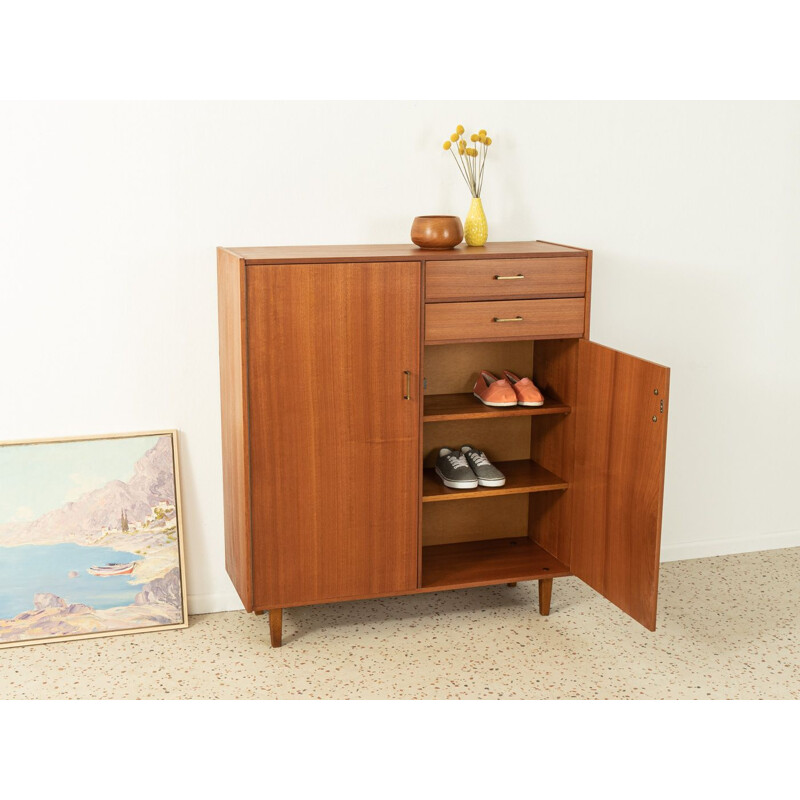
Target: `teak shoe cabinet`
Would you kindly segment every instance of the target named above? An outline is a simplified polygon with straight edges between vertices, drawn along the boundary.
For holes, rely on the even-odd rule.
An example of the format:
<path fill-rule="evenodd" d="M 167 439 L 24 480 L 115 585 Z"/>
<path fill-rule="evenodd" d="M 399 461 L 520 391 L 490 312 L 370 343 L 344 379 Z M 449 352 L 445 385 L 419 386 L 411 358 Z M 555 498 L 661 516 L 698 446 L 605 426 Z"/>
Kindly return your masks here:
<path fill-rule="evenodd" d="M 218 261 L 226 567 L 247 611 L 269 612 L 272 645 L 280 646 L 282 608 L 538 579 L 540 612 L 548 615 L 553 578 L 575 575 L 648 628 L 655 628 L 669 379 L 669 369 L 589 341 L 591 251 L 536 241 L 437 251 L 408 246 L 219 248 Z M 439 447 L 466 443 L 483 449 L 508 478 L 503 488 L 445 489 L 431 470 Z M 470 392 L 480 369 L 532 376 L 547 398 L 542 408 L 492 409 L 481 405 Z"/>

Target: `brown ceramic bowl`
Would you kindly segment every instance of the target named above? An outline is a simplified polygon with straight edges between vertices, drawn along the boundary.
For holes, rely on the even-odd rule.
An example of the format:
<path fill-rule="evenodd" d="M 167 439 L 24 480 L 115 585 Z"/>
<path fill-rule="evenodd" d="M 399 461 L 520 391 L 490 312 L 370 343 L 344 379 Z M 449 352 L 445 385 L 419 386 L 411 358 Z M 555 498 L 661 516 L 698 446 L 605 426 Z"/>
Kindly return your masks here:
<path fill-rule="evenodd" d="M 464 234 L 461 219 L 456 216 L 418 216 L 413 221 L 411 231 L 411 240 L 420 247 L 427 249 L 452 249 L 462 241 Z"/>

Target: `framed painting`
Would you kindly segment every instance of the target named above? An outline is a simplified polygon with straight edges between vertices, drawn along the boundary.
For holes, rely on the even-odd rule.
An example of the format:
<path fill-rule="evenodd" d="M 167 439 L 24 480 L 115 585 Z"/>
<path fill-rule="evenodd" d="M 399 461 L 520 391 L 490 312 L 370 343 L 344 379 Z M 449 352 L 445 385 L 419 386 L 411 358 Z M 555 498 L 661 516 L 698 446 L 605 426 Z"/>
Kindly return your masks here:
<path fill-rule="evenodd" d="M 180 628 L 188 626 L 176 430 L 142 433 L 0 443 L 0 648 L 117 634 Z"/>

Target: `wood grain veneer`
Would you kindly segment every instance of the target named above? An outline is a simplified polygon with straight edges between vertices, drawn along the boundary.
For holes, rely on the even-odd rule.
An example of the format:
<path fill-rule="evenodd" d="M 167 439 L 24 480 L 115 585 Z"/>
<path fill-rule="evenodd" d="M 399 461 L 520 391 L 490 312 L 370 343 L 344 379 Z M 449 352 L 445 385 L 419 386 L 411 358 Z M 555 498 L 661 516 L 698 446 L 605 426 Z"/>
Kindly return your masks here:
<path fill-rule="evenodd" d="M 568 569 L 551 555 L 527 538 L 510 538 L 424 547 L 422 586 L 429 589 L 440 587 L 457 588 L 565 576 L 570 574 Z"/>
<path fill-rule="evenodd" d="M 551 602 L 553 579 L 551 578 L 541 578 L 538 582 L 539 606 L 541 615 L 545 616 L 549 615 Z"/>
<path fill-rule="evenodd" d="M 422 510 L 423 530 L 422 547 L 438 544 L 527 536 L 528 527 L 528 502 L 526 494 L 507 494 L 509 495 L 482 497 L 475 499 L 463 499 L 458 502 L 442 503 L 424 503 Z"/>
<path fill-rule="evenodd" d="M 586 260 L 582 258 L 562 257 L 558 258 L 541 258 L 465 259 L 457 261 L 432 260 L 427 262 L 425 286 L 426 302 L 453 302 L 542 297 L 546 298 L 583 296 L 585 290 L 586 278 Z"/>
<path fill-rule="evenodd" d="M 529 407 L 517 406 L 504 408 L 487 406 L 481 403 L 472 393 L 464 394 L 429 395 L 424 398 L 423 421 L 429 422 L 438 421 L 447 421 L 463 419 L 478 419 L 560 414 L 567 414 L 570 410 L 569 406 L 545 396 L 543 406 Z"/>
<path fill-rule="evenodd" d="M 531 416 L 515 416 L 506 418 L 474 418 L 440 422 L 425 422 L 423 433 L 423 466 L 433 468 L 438 457 L 439 450 L 444 446 L 455 450 L 465 444 L 485 450 L 488 458 L 494 462 L 526 460 L 530 458 Z"/>
<path fill-rule="evenodd" d="M 533 366 L 533 354 L 534 344 L 531 340 L 523 341 L 496 341 L 453 344 L 426 345 L 424 351 L 424 372 L 426 383 L 425 396 L 458 393 L 472 393 L 476 381 L 481 370 L 486 370 L 501 378 L 504 368 L 522 376 L 530 377 Z"/>
<path fill-rule="evenodd" d="M 585 314 L 583 338 L 589 339 L 590 333 L 591 309 L 592 274 L 592 251 L 587 251 L 586 277 L 585 298 Z"/>
<path fill-rule="evenodd" d="M 226 569 L 247 611 L 253 610 L 252 565 L 250 538 L 250 491 L 247 383 L 246 322 L 245 294 L 246 286 L 244 260 L 218 248 L 218 289 L 219 345 L 222 433 L 224 522 L 226 531 L 225 544 L 225 559 Z"/>
<path fill-rule="evenodd" d="M 407 261 L 418 262 L 430 259 L 443 260 L 468 258 L 472 259 L 493 258 L 533 258 L 554 256 L 584 258 L 586 250 L 534 241 L 522 242 L 491 242 L 481 247 L 472 247 L 462 244 L 451 250 L 422 249 L 411 243 L 404 244 L 265 247 L 229 247 L 221 248 L 236 258 L 243 260 L 248 264 L 336 263 L 343 262 L 347 263 L 385 261 Z"/>
<path fill-rule="evenodd" d="M 552 339 L 582 336 L 584 326 L 584 298 L 567 298 L 569 299 L 516 300 L 452 303 L 428 303 L 425 307 L 425 344 L 495 340 L 513 340 Z"/>
<path fill-rule="evenodd" d="M 506 477 L 505 485 L 496 487 L 480 486 L 473 489 L 452 489 L 445 486 L 431 468 L 423 471 L 423 503 L 445 501 L 457 501 L 470 498 L 552 491 L 566 489 L 568 485 L 563 479 L 545 469 L 532 460 L 519 460 L 521 461 L 492 462 Z"/>
<path fill-rule="evenodd" d="M 574 504 L 570 567 L 575 574 L 649 629 L 655 630 L 665 456 L 669 376 L 668 368 L 586 341 L 579 341 L 579 382 L 576 406 L 575 471 L 571 490 Z"/>
<path fill-rule="evenodd" d="M 419 385 L 421 264 L 384 262 L 329 265 L 318 264 L 248 268 L 247 305 L 249 358 L 251 363 L 249 392 L 251 455 L 253 565 L 256 606 L 269 609 L 344 596 L 391 594 L 417 586 L 420 407 Z M 411 399 L 405 400 L 405 370 L 410 372 Z"/>
<path fill-rule="evenodd" d="M 590 335 L 591 299 L 592 279 L 592 270 L 593 250 L 581 249 L 586 258 L 585 301 L 585 318 L 583 338 L 588 339 Z M 562 247 L 566 246 L 556 243 L 544 241 L 538 242 L 545 246 Z M 570 248 L 574 250 L 579 248 Z"/>
<path fill-rule="evenodd" d="M 424 313 L 424 291 L 420 291 L 417 301 L 420 324 L 419 349 L 418 353 L 420 369 L 417 381 L 417 392 L 420 400 L 417 404 L 418 414 L 418 426 L 421 449 L 424 445 L 423 405 L 422 401 L 426 384 L 425 374 Z M 416 498 L 417 520 L 416 535 L 417 539 L 416 554 L 416 587 L 421 586 L 422 570 L 423 514 L 422 493 L 422 470 L 417 464 L 417 493 Z M 423 260 L 421 267 L 420 289 L 424 286 L 425 274 L 425 264 Z M 425 456 L 420 448 L 419 460 Z"/>
<path fill-rule="evenodd" d="M 277 609 L 269 610 L 269 619 L 270 639 L 272 647 L 280 647 L 282 644 L 282 609 Z"/>
<path fill-rule="evenodd" d="M 578 340 L 555 340 L 537 342 L 534 361 L 534 382 L 544 393 L 572 407 L 577 401 L 578 379 Z M 576 421 L 574 412 L 567 416 L 534 418 L 531 422 L 530 457 L 569 483 L 573 481 Z M 568 492 L 563 495 L 530 495 L 530 535 L 537 543 L 570 567 L 572 516 L 572 502 Z"/>

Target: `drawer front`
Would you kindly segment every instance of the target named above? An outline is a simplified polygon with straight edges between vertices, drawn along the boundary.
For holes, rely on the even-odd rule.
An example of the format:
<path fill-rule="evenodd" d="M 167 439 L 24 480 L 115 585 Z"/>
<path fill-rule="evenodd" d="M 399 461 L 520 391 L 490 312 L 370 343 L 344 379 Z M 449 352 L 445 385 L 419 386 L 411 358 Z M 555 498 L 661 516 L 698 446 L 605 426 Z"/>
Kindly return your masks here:
<path fill-rule="evenodd" d="M 518 300 L 458 303 L 433 303 L 425 305 L 425 342 L 429 344 L 468 341 L 563 338 L 582 337 L 584 328 L 585 298 Z"/>
<path fill-rule="evenodd" d="M 426 302 L 443 302 L 519 298 L 578 296 L 585 294 L 586 278 L 586 259 L 582 257 L 558 258 L 469 260 L 445 261 L 427 261 L 426 266 Z"/>

